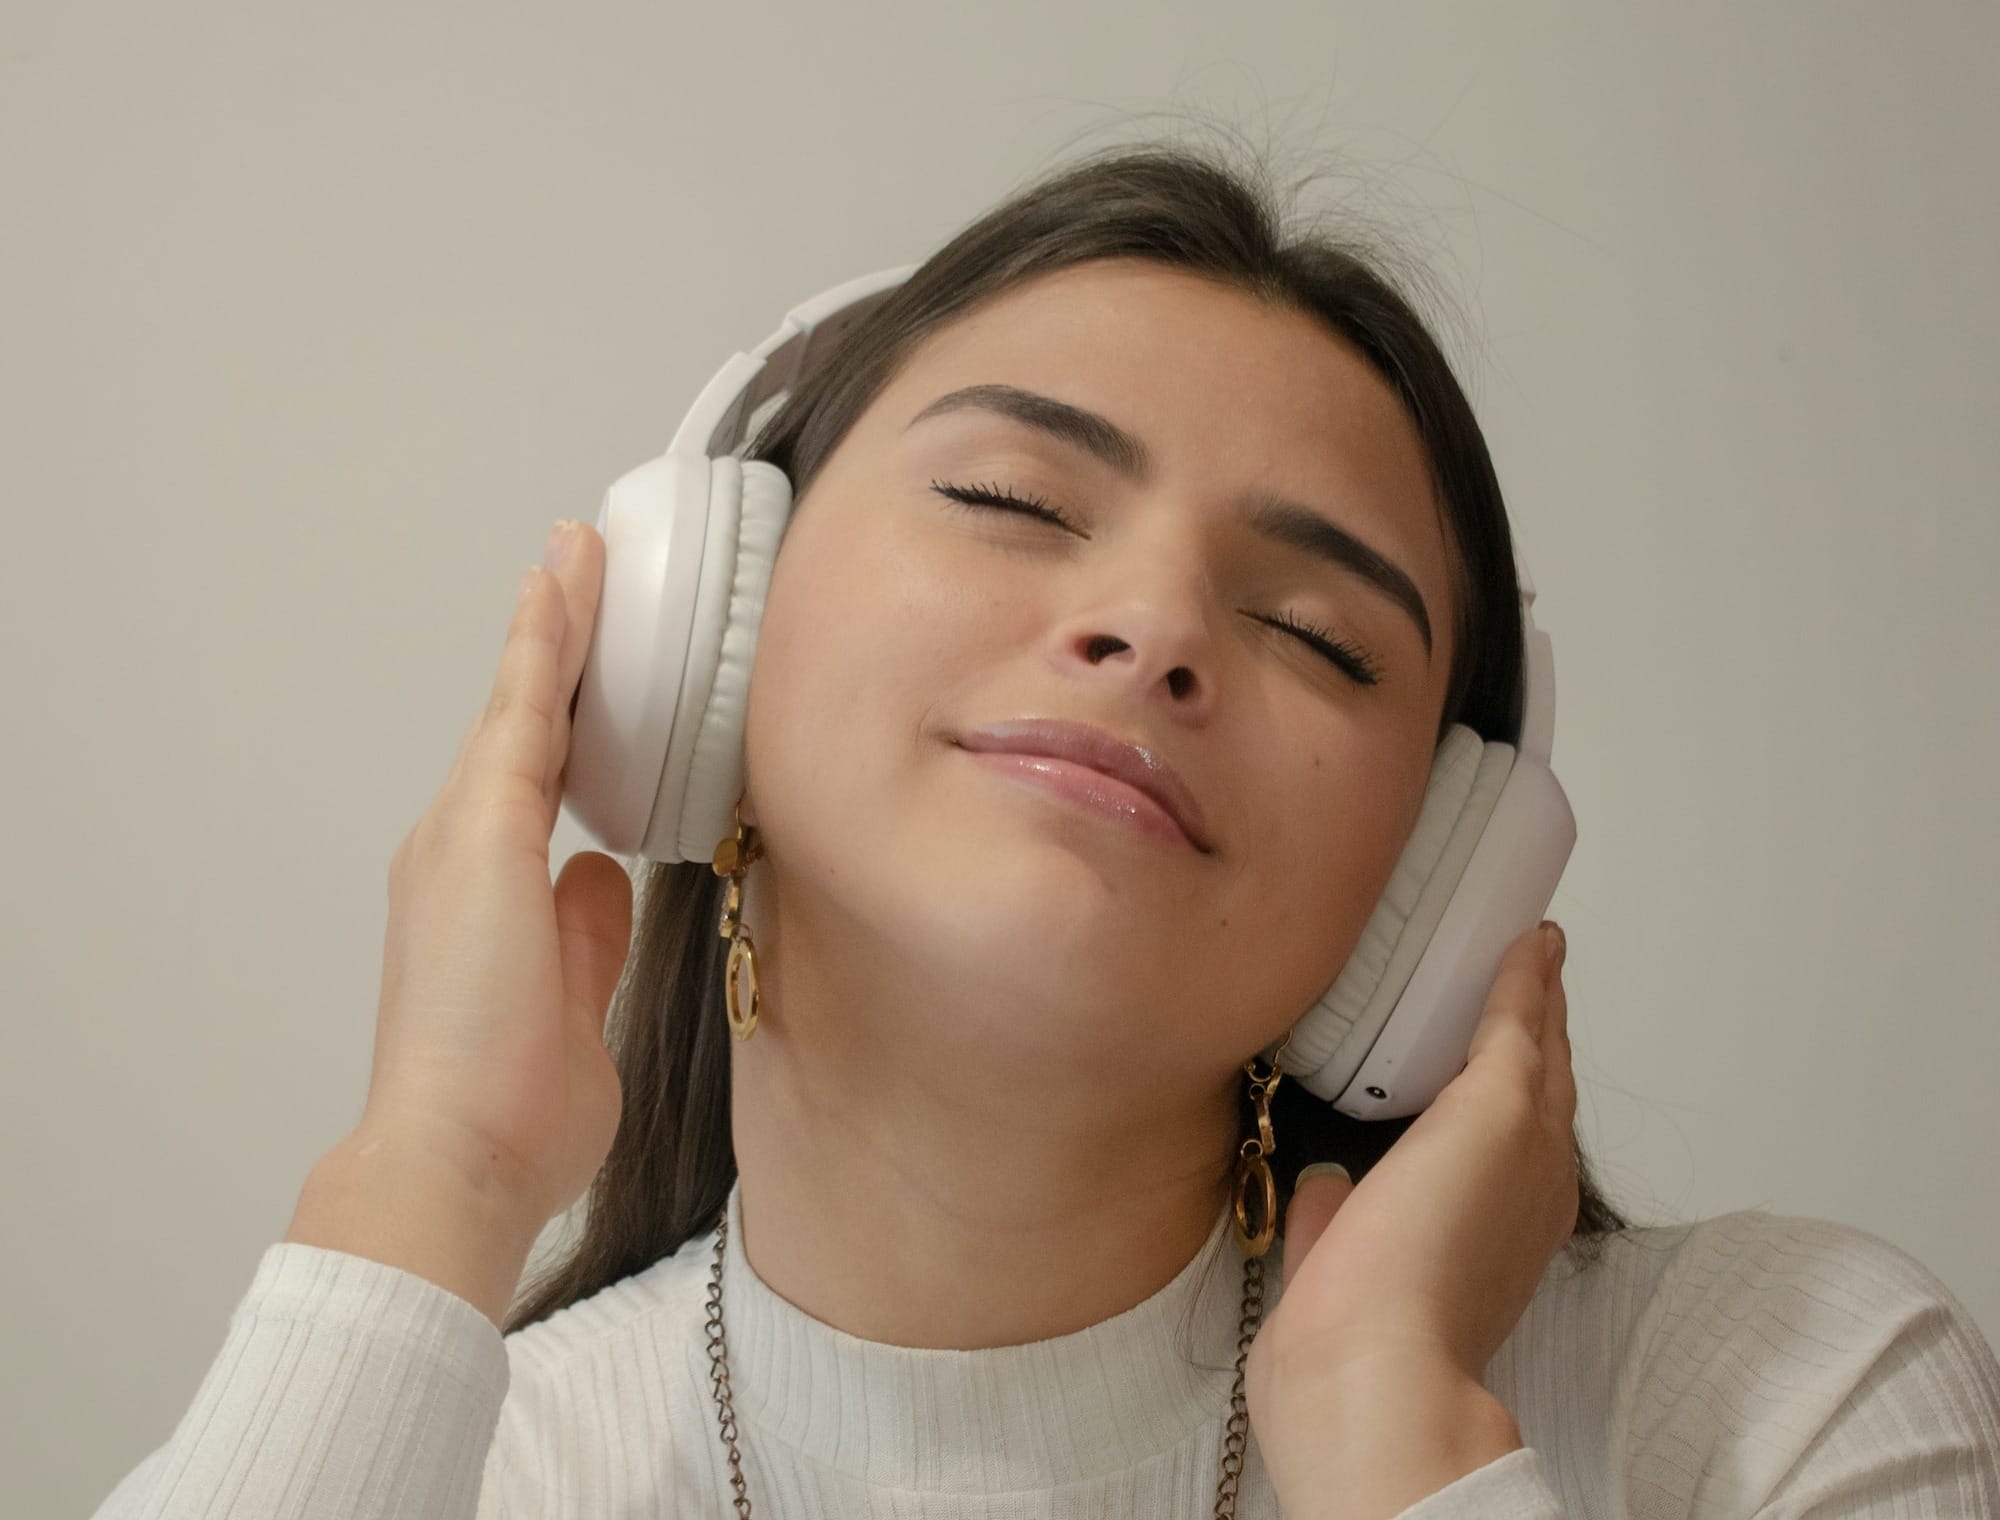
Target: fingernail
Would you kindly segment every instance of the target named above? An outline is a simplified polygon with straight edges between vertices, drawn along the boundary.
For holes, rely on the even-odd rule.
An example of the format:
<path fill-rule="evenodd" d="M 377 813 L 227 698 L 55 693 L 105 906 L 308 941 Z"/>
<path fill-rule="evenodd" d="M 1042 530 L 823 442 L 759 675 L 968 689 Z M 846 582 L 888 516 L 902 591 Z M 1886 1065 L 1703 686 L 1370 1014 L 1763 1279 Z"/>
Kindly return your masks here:
<path fill-rule="evenodd" d="M 1345 1167 L 1335 1162 L 1315 1162 L 1301 1169 L 1295 1180 L 1295 1188 L 1303 1185 L 1314 1177 L 1323 1175 L 1336 1176 L 1345 1181 L 1352 1182 L 1351 1176 Z"/>
<path fill-rule="evenodd" d="M 1560 926 L 1552 920 L 1545 920 L 1543 930 L 1545 959 L 1547 970 L 1552 975 L 1561 969 L 1566 953 L 1566 939 Z"/>
<path fill-rule="evenodd" d="M 572 520 L 564 519 L 555 523 L 549 535 L 543 557 L 543 566 L 552 571 L 559 569 L 567 557 L 574 542 L 574 530 L 578 525 Z"/>

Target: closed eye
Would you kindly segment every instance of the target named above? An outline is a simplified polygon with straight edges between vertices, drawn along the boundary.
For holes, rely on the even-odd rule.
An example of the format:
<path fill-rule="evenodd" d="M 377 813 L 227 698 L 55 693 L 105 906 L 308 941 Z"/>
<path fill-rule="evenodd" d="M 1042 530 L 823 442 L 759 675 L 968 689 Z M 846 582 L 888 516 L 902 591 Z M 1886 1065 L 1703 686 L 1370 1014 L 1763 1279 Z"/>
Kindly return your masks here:
<path fill-rule="evenodd" d="M 1251 614 L 1259 621 L 1292 634 L 1362 686 L 1376 686 L 1382 678 L 1379 666 L 1360 648 L 1320 626 L 1303 621 L 1290 612 L 1274 616 Z M 967 509 L 978 507 L 1011 512 L 1047 521 L 1075 534 L 1081 531 L 1060 509 L 1039 497 L 1025 498 L 997 484 L 989 486 L 960 486 L 933 479 L 931 486 L 936 493 Z"/>
<path fill-rule="evenodd" d="M 1305 622 L 1292 613 L 1286 612 L 1273 617 L 1262 617 L 1262 621 L 1292 633 L 1341 668 L 1361 685 L 1372 686 L 1380 683 L 1381 673 L 1378 666 L 1359 648 L 1321 627 Z"/>
<path fill-rule="evenodd" d="M 931 487 L 940 494 L 965 506 L 980 505 L 1012 511 L 1050 521 L 1072 532 L 1079 531 L 1067 516 L 1041 498 L 1024 499 L 1011 490 L 997 485 L 962 487 L 934 480 Z"/>

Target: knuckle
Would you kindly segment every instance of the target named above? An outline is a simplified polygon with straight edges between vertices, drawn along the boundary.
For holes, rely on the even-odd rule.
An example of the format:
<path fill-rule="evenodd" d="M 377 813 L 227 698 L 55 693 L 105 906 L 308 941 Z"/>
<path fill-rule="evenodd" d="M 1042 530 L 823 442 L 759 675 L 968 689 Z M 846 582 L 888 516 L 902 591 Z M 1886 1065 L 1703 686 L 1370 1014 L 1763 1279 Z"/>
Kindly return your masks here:
<path fill-rule="evenodd" d="M 1546 1079 L 1549 1064 L 1546 1053 L 1538 1041 L 1532 1038 L 1525 1037 L 1517 1042 L 1516 1053 L 1518 1065 L 1529 1086 L 1538 1088 Z"/>
<path fill-rule="evenodd" d="M 490 774 L 459 811 L 454 847 L 475 848 L 488 853 L 545 837 L 552 822 L 549 812 L 550 801 L 543 777 L 509 769 Z"/>
<path fill-rule="evenodd" d="M 502 774 L 481 785 L 469 784 L 441 794 L 391 856 L 388 893 L 393 904 L 452 875 L 488 870 L 499 856 L 515 850 L 530 850 L 539 828 L 545 832 L 549 819 L 547 802 L 537 786 L 524 785 L 522 778 Z"/>
<path fill-rule="evenodd" d="M 519 718 L 525 721 L 536 721 L 546 726 L 553 723 L 554 714 L 538 693 L 531 690 L 514 688 L 495 691 L 491 715 L 495 720 L 494 731 L 502 730 L 508 720 Z"/>

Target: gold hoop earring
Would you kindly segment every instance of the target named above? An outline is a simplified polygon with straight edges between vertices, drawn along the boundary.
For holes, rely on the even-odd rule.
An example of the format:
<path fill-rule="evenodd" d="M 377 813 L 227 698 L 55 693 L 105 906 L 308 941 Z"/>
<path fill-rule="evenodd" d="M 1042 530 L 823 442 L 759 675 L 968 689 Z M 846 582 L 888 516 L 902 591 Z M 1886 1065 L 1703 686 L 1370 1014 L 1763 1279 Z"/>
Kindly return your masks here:
<path fill-rule="evenodd" d="M 711 862 L 714 873 L 729 880 L 719 927 L 720 936 L 731 941 L 726 973 L 727 1020 L 734 1039 L 745 1042 L 756 1032 L 760 995 L 753 938 L 741 919 L 743 879 L 749 865 L 764 854 L 753 827 L 747 830 L 741 819 L 740 798 L 735 809 L 735 834 L 718 842 Z M 739 1005 L 739 974 L 746 965 L 750 976 L 749 1008 L 746 1015 Z"/>
<path fill-rule="evenodd" d="M 1281 1057 L 1291 1038 L 1289 1031 L 1272 1056 L 1269 1071 L 1259 1076 L 1255 1056 L 1244 1064 L 1249 1096 L 1255 1106 L 1257 1134 L 1242 1141 L 1236 1164 L 1234 1203 L 1234 1237 L 1243 1256 L 1260 1259 L 1268 1251 L 1276 1230 L 1277 1198 L 1275 1179 L 1267 1158 L 1275 1151 L 1275 1140 L 1269 1112 L 1270 1099 L 1282 1080 Z M 1253 1187 L 1259 1196 L 1258 1221 L 1253 1230 L 1246 1205 L 1247 1196 Z"/>

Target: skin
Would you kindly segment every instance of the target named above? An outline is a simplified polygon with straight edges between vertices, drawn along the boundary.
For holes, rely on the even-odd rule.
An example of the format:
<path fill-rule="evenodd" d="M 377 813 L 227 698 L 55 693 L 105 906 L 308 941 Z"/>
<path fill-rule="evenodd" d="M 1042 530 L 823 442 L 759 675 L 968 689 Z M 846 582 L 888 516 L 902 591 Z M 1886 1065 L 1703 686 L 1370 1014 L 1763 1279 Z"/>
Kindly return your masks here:
<path fill-rule="evenodd" d="M 1450 551 L 1414 431 L 1392 394 L 1344 343 L 1300 317 L 1173 270 L 1108 260 L 1039 277 L 931 335 L 866 411 L 797 506 L 773 572 L 752 676 L 742 810 L 767 852 L 749 871 L 743 914 L 757 941 L 762 1000 L 757 1038 L 733 1049 L 732 1119 L 749 1263 L 776 1292 L 828 1324 L 871 1341 L 973 1350 L 1066 1335 L 1155 1294 L 1194 1256 L 1226 1201 L 1243 1061 L 1281 1036 L 1333 981 L 1374 907 L 1420 809 L 1451 659 Z M 1245 1369 L 1251 1425 L 1287 1516 L 1387 1517 L 1523 1443 L 1513 1420 L 1479 1381 L 1575 1222 L 1574 1089 L 1561 978 L 1531 930 L 1505 956 L 1462 1071 L 1357 1188 L 1339 1178 L 1301 1181 L 1287 1215 L 1280 1301 L 1264 1320 Z M 1211 853 L 1075 806 L 975 762 L 948 741 L 978 725 L 1030 715 L 1091 721 L 1166 755 L 1205 810 Z M 1428 656 L 1407 614 L 1362 582 L 1252 538 L 1229 503 L 1252 488 L 1304 499 L 1400 565 L 1421 590 L 1439 646 Z M 1102 413 L 1146 443 L 1154 472 L 1141 483 L 1016 423 L 976 412 L 905 426 L 940 393 L 980 382 L 1017 384 Z M 564 983 L 599 1016 L 614 987 L 630 897 L 617 862 L 586 853 L 555 884 Z M 1007 486 L 1054 502 L 1080 532 L 994 509 L 962 509 L 931 491 L 931 480 Z M 1368 688 L 1260 617 L 1290 612 L 1362 645 L 1383 676 Z M 520 711 L 559 715 L 583 655 L 575 618 L 522 679 L 544 697 Z M 544 828 L 567 725 L 522 717 L 518 774 L 539 780 Z M 566 603 L 592 606 L 604 549 L 587 528 L 557 578 Z M 567 1174 L 541 1184 L 531 1218 L 574 1194 Z M 547 1150 L 508 1115 L 508 1148 L 532 1157 Z"/>
<path fill-rule="evenodd" d="M 1111 260 L 1059 271 L 1009 291 L 930 337 L 858 420 L 797 505 L 773 570 L 750 686 L 743 818 L 759 827 L 768 857 L 748 873 L 744 917 L 757 941 L 763 1003 L 758 1037 L 734 1050 L 733 1114 L 748 1258 L 773 1289 L 818 1318 L 864 1338 L 916 1347 L 991 1348 L 1065 1334 L 1120 1312 L 1162 1287 L 1194 1255 L 1225 1203 L 1242 1061 L 1283 1034 L 1336 977 L 1384 886 L 1420 809 L 1452 654 L 1448 549 L 1416 434 L 1392 394 L 1345 344 L 1301 317 L 1173 270 Z M 1087 720 L 1158 749 L 1178 769 L 1204 809 L 1214 855 L 1088 814 L 970 761 L 946 736 L 1029 714 Z M 1402 566 L 1422 592 L 1440 645 L 1430 659 L 1408 614 L 1355 578 L 1249 535 L 1229 499 L 1255 487 L 1307 500 Z M 935 397 L 963 385 L 1019 384 L 1102 413 L 1143 440 L 1157 462 L 1144 488 L 1077 450 L 1001 417 L 962 411 L 905 427 Z M 1385 678 L 1365 689 L 1292 635 L 1251 618 L 1292 612 L 1366 646 Z M 1090 535 L 939 497 L 930 481 L 1004 485 L 1051 499 Z M 1089 642 L 1107 633 L 1130 647 L 1093 662 Z"/>
<path fill-rule="evenodd" d="M 1415 430 L 1394 394 L 1346 343 L 1305 318 L 1174 269 L 1104 260 L 1021 284 L 930 336 L 864 413 L 797 504 L 773 572 L 750 686 L 743 809 L 769 853 L 749 874 L 744 915 L 758 941 L 763 999 L 759 1036 L 734 1050 L 733 1119 L 748 1260 L 778 1293 L 829 1324 L 880 1343 L 972 1349 L 1062 1336 L 1121 1312 L 1160 1289 L 1196 1252 L 1226 1201 L 1243 1061 L 1281 1036 L 1336 977 L 1378 900 L 1420 810 L 1453 656 L 1452 550 Z M 1338 1178 L 1302 1183 L 1288 1213 L 1281 1299 L 1254 1343 L 1245 1381 L 1253 1427 L 1287 1514 L 1389 1515 L 1523 1443 L 1479 1380 L 1576 1218 L 1566 1006 L 1531 931 L 1505 959 L 1465 1070 L 1358 1188 Z M 1036 714 L 1088 720 L 1164 753 L 1202 805 L 1213 853 L 1086 812 L 970 760 L 949 739 L 981 724 Z M 1252 537 L 1231 502 L 1249 489 L 1296 496 L 1402 566 L 1425 599 L 1436 648 L 1392 600 L 1354 577 Z M 973 410 L 910 423 L 943 392 L 978 383 L 1013 383 L 1106 415 L 1154 456 L 1143 483 L 1017 422 Z M 1382 676 L 1368 687 L 1262 617 L 1289 612 L 1362 646 Z M 1077 530 L 939 497 L 931 483 L 996 485 L 1054 504 Z"/>

